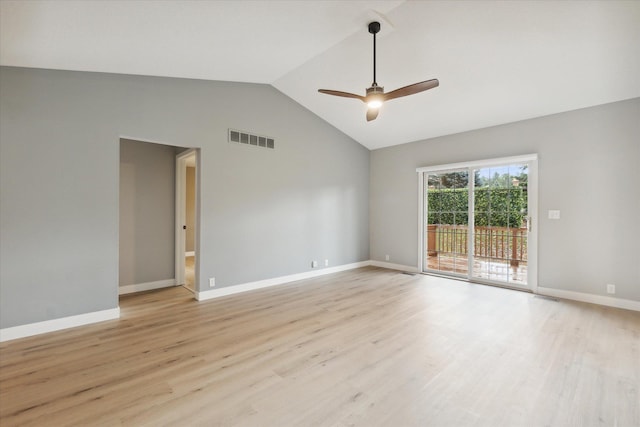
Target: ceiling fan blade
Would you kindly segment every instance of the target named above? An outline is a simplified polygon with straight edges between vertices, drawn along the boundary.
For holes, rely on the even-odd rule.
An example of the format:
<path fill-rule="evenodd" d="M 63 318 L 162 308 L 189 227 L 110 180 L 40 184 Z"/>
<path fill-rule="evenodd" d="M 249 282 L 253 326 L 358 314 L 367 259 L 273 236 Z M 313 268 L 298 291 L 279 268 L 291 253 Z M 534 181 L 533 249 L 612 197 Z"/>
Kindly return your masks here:
<path fill-rule="evenodd" d="M 369 108 L 367 111 L 366 116 L 366 120 L 369 121 L 375 120 L 377 117 L 379 112 L 379 108 L 374 108 L 376 109 Z"/>
<path fill-rule="evenodd" d="M 344 97 L 349 98 L 353 98 L 358 99 L 364 102 L 365 102 L 365 97 L 360 95 L 355 94 L 346 92 L 331 90 L 323 89 L 319 89 L 318 92 L 330 95 Z"/>
<path fill-rule="evenodd" d="M 436 78 L 431 80 L 429 80 L 413 84 L 397 89 L 385 94 L 384 97 L 385 101 L 397 98 L 415 94 L 439 86 L 439 82 Z"/>

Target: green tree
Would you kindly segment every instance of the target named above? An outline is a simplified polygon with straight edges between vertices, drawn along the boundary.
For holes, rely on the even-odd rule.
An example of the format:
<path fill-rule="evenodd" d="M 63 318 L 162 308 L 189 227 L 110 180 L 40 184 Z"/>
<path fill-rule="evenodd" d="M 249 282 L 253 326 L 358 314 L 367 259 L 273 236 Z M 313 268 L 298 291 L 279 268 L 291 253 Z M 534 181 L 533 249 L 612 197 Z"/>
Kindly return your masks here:
<path fill-rule="evenodd" d="M 522 227 L 526 215 L 527 197 L 526 187 L 521 186 L 501 187 L 489 187 L 476 188 L 474 192 L 474 209 L 475 225 L 480 226 L 508 227 L 517 228 Z M 428 224 L 468 225 L 468 188 L 444 189 L 431 189 L 427 190 L 428 214 Z"/>

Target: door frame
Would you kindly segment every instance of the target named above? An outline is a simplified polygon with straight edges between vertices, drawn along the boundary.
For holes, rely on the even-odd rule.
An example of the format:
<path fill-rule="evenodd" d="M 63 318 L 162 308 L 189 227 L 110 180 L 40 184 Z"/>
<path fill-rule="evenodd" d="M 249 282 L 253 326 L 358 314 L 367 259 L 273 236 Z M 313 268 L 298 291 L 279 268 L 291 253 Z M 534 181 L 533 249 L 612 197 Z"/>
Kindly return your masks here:
<path fill-rule="evenodd" d="M 175 276 L 176 286 L 180 286 L 184 283 L 185 275 L 185 258 L 186 254 L 185 241 L 185 231 L 183 227 L 186 223 L 186 177 L 187 159 L 192 156 L 195 156 L 195 213 L 194 248 L 195 252 L 194 263 L 194 291 L 199 292 L 199 273 L 200 247 L 199 243 L 200 213 L 199 209 L 200 203 L 199 179 L 200 163 L 199 149 L 192 148 L 176 154 L 175 195 L 176 200 L 175 205 Z"/>
<path fill-rule="evenodd" d="M 418 177 L 418 228 L 419 232 L 418 245 L 418 272 L 424 272 L 425 236 L 425 227 L 424 223 L 426 206 L 424 198 L 424 173 L 437 172 L 458 171 L 462 169 L 468 169 L 471 173 L 473 169 L 495 166 L 503 166 L 520 163 L 529 163 L 528 188 L 528 209 L 529 217 L 528 250 L 527 270 L 528 278 L 527 289 L 537 294 L 538 280 L 537 262 L 538 256 L 538 158 L 536 153 L 524 155 L 480 160 L 422 167 L 416 169 Z M 470 273 L 467 277 L 469 281 L 500 286 L 499 284 L 473 280 Z M 469 216 L 469 223 L 473 221 L 473 215 Z M 472 243 L 469 238 L 470 249 Z M 514 289 L 523 289 L 518 287 Z"/>

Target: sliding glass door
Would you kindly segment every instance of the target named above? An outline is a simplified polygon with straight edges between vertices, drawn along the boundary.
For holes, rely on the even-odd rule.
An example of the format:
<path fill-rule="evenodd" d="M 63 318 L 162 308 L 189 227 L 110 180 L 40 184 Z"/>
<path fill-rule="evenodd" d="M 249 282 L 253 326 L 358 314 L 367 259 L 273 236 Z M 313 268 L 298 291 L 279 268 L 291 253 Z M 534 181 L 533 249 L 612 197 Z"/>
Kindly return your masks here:
<path fill-rule="evenodd" d="M 536 243 L 532 228 L 532 208 L 536 201 L 536 180 L 537 158 L 533 155 L 514 158 L 500 159 L 419 169 L 422 205 L 421 216 L 421 234 L 422 270 L 427 273 L 435 273 L 465 278 L 473 281 L 529 289 L 536 286 L 535 261 Z"/>

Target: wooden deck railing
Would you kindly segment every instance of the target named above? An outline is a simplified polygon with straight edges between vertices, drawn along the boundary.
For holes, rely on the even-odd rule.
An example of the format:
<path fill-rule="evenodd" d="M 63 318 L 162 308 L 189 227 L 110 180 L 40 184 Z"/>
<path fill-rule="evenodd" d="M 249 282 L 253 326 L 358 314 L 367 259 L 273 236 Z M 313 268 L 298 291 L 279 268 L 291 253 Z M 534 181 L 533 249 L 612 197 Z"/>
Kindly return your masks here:
<path fill-rule="evenodd" d="M 473 246 L 474 256 L 481 257 L 508 260 L 512 266 L 518 266 L 519 262 L 527 260 L 527 228 L 494 227 L 486 226 L 477 226 L 475 229 Z M 427 248 L 429 256 L 434 256 L 440 253 L 447 254 L 468 255 L 468 225 L 427 225 Z"/>

